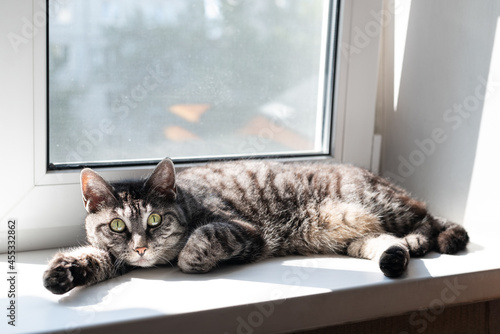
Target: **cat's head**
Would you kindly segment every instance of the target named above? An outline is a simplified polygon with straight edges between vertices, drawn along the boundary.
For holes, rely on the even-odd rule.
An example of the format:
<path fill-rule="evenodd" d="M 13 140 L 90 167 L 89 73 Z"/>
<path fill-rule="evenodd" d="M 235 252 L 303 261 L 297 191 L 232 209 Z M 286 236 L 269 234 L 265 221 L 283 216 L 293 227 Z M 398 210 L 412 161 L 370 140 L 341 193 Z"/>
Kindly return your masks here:
<path fill-rule="evenodd" d="M 85 221 L 88 241 L 94 246 L 107 250 L 119 260 L 130 265 L 146 267 L 158 264 L 166 263 L 176 258 L 183 245 L 187 234 L 186 219 L 176 203 L 177 192 L 175 184 L 175 173 L 172 161 L 164 158 L 157 166 L 151 175 L 145 180 L 109 183 L 94 171 L 87 168 L 81 171 L 81 186 L 84 204 L 88 214 Z"/>

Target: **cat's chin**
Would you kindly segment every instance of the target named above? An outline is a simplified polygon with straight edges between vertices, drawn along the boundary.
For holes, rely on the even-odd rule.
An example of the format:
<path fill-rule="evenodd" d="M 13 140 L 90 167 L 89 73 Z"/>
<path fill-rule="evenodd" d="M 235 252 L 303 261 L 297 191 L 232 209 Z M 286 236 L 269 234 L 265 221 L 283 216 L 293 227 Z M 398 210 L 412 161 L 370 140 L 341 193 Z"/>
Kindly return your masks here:
<path fill-rule="evenodd" d="M 130 264 L 137 267 L 151 267 L 155 265 L 153 262 L 141 257 L 141 258 L 131 263 Z"/>

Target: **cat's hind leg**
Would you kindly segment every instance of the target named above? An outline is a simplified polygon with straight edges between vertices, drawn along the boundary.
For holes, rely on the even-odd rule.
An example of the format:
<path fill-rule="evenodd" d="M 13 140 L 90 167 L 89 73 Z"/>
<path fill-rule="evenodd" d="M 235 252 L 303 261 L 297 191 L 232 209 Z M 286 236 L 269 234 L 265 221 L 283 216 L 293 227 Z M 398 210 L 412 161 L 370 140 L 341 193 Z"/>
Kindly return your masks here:
<path fill-rule="evenodd" d="M 190 236 L 186 244 L 178 256 L 178 266 L 183 272 L 190 273 L 202 273 L 207 272 L 215 268 L 219 263 L 231 261 L 234 262 L 246 263 L 255 261 L 263 257 L 265 253 L 265 243 L 260 234 L 253 225 L 239 221 L 217 221 L 202 226 L 196 229 Z"/>
<path fill-rule="evenodd" d="M 369 235 L 356 239 L 349 244 L 347 251 L 348 255 L 351 256 L 373 260 L 378 262 L 380 268 L 384 275 L 391 278 L 401 276 L 406 269 L 410 258 L 410 251 L 404 240 L 388 234 L 377 234 L 373 235 Z"/>
<path fill-rule="evenodd" d="M 440 253 L 449 254 L 453 254 L 465 249 L 469 239 L 469 237 L 466 231 L 461 225 L 448 221 L 445 219 L 434 217 L 429 214 L 416 226 L 412 232 L 404 237 L 404 239 L 408 246 L 411 256 L 424 256 L 428 251 L 435 250 Z"/>
<path fill-rule="evenodd" d="M 437 238 L 437 249 L 440 253 L 449 254 L 454 254 L 465 249 L 469 240 L 468 234 L 464 228 L 460 225 L 446 220 L 441 218 L 436 218 L 442 229 Z"/>
<path fill-rule="evenodd" d="M 432 245 L 428 237 L 417 232 L 418 233 L 411 233 L 405 236 L 403 239 L 404 242 L 408 248 L 411 257 L 420 257 L 424 255 L 430 251 L 432 247 Z"/>

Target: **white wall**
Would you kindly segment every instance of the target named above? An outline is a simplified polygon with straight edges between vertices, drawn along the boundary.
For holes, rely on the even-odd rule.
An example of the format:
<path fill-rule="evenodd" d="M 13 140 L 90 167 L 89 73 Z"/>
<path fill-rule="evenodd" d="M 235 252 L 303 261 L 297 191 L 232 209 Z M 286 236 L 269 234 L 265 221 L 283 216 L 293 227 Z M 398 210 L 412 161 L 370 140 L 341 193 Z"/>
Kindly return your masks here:
<path fill-rule="evenodd" d="M 495 212 L 500 203 L 500 179 L 496 174 L 499 160 L 500 131 L 495 128 L 500 124 L 500 30 L 498 23 L 500 12 L 500 1 L 434 0 L 398 0 L 394 2 L 396 14 L 386 34 L 384 60 L 383 102 L 379 106 L 379 126 L 384 136 L 381 172 L 402 185 L 415 195 L 427 201 L 431 210 L 435 213 L 465 224 L 470 228 L 495 226 L 496 231 L 500 231 L 500 221 Z M 394 31 L 397 38 L 391 41 Z M 400 58 L 403 66 L 399 70 Z"/>

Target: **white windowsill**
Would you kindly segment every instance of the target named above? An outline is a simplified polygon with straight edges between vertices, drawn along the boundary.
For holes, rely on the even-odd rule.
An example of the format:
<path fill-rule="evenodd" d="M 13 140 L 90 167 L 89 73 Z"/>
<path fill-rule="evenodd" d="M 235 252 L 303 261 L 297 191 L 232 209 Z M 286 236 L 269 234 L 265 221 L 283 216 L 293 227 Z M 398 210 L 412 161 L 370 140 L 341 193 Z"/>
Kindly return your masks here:
<path fill-rule="evenodd" d="M 187 275 L 172 267 L 137 270 L 115 279 L 90 287 L 78 289 L 61 296 L 53 295 L 42 287 L 42 275 L 48 261 L 57 250 L 17 253 L 17 273 L 16 327 L 9 326 L 5 317 L 0 326 L 2 333 L 35 332 L 152 332 L 189 333 L 274 333 L 315 328 L 400 314 L 424 308 L 452 305 L 500 298 L 500 273 L 498 257 L 500 253 L 500 239 L 471 233 L 471 241 L 466 252 L 453 256 L 431 253 L 420 259 L 412 259 L 404 278 L 390 280 L 384 277 L 373 261 L 336 256 L 293 257 L 277 258 L 250 265 L 222 267 L 211 273 L 200 275 Z M 6 286 L 2 290 L 2 309 L 9 305 Z M 8 277 L 6 257 L 3 253 L 0 266 Z"/>

